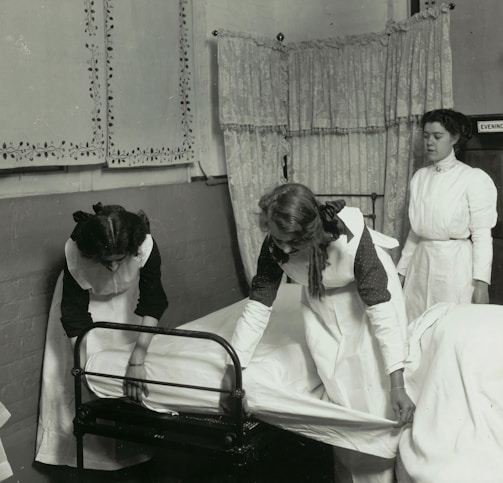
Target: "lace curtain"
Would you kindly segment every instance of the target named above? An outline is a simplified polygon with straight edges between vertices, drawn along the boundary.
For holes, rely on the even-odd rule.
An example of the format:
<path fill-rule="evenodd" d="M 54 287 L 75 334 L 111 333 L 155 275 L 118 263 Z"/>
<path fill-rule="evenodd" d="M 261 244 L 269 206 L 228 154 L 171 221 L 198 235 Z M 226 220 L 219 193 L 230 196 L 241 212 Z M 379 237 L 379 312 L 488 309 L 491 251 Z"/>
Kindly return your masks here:
<path fill-rule="evenodd" d="M 404 241 L 408 226 L 406 211 L 406 197 L 409 179 L 417 163 L 421 163 L 421 132 L 418 123 L 423 113 L 431 109 L 452 106 L 452 79 L 448 8 L 443 6 L 429 9 L 400 23 L 389 23 L 385 32 L 314 42 L 305 42 L 289 46 L 289 134 L 292 147 L 291 161 L 293 168 L 290 180 L 305 183 L 316 192 L 335 193 L 384 194 L 384 203 L 378 204 L 377 229 Z M 369 198 L 350 198 L 346 201 L 369 214 L 371 207 Z"/>
<path fill-rule="evenodd" d="M 287 121 L 287 86 L 286 56 L 283 46 L 279 43 L 242 36 L 237 37 L 219 30 L 218 41 L 219 88 L 220 120 L 223 131 L 229 188 L 236 226 L 239 246 L 246 276 L 249 282 L 255 273 L 257 259 L 263 237 L 258 225 L 257 215 L 259 198 L 268 187 L 272 187 L 284 181 L 283 168 L 283 158 L 288 152 L 289 145 L 285 140 Z"/>
<path fill-rule="evenodd" d="M 420 117 L 429 110 L 439 108 L 453 108 L 452 79 L 452 64 L 450 40 L 450 10 L 445 4 L 440 7 L 428 9 L 414 16 L 407 21 L 389 26 L 386 97 L 386 173 L 384 191 L 383 231 L 404 243 L 409 229 L 407 206 L 408 183 L 414 171 L 423 164 L 422 149 L 422 131 L 419 125 Z"/>
<path fill-rule="evenodd" d="M 276 42 L 253 39 L 243 35 L 219 32 L 219 71 L 220 119 L 224 134 L 230 187 L 241 250 L 248 276 L 254 272 L 259 242 L 244 243 L 244 239 L 262 240 L 263 236 L 255 227 L 251 213 L 256 211 L 258 198 L 265 188 L 283 181 L 281 163 L 284 154 L 288 152 L 288 180 L 304 183 L 318 193 L 384 194 L 384 202 L 378 206 L 378 229 L 403 241 L 408 227 L 406 212 L 408 182 L 416 165 L 421 162 L 421 133 L 418 123 L 422 114 L 431 108 L 452 107 L 452 77 L 448 7 L 443 5 L 422 12 L 400 23 L 390 22 L 383 33 L 282 45 Z M 363 198 L 349 198 L 348 203 L 360 207 L 365 213 L 370 211 L 370 200 Z M 284 149 L 283 136 L 288 140 L 289 150 Z M 252 158 L 251 141 L 257 154 Z"/>

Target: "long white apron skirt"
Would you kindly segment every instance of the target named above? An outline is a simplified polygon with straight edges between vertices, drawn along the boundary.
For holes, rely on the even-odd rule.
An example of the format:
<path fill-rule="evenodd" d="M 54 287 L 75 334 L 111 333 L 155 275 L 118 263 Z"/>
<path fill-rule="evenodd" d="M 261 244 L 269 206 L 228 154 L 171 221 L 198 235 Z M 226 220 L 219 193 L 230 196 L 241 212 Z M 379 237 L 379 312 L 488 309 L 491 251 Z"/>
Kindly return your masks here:
<path fill-rule="evenodd" d="M 471 303 L 473 291 L 472 244 L 469 239 L 465 240 L 449 240 L 443 241 L 423 240 L 418 243 L 410 262 L 404 286 L 404 294 L 409 322 L 420 316 L 429 308 L 438 303 L 444 302 L 465 303 Z"/>
<path fill-rule="evenodd" d="M 377 339 L 373 336 L 371 324 L 366 313 L 366 307 L 358 294 L 356 284 L 352 283 L 344 287 L 327 289 L 324 297 L 320 300 L 314 300 L 304 295 L 304 305 L 303 310 L 307 343 L 325 388 L 326 399 L 338 404 L 383 418 L 394 420 L 390 402 L 390 378 L 385 372 L 383 360 Z M 363 430 L 358 439 L 350 438 L 340 446 L 346 449 L 335 449 L 336 456 L 351 472 L 352 478 L 348 475 L 340 481 L 352 481 L 356 483 L 392 483 L 394 478 L 394 460 L 376 457 L 383 451 L 379 448 L 384 443 L 366 435 Z M 407 322 L 400 283 L 391 259 L 385 251 L 376 245 L 377 253 L 386 270 L 388 277 L 388 289 L 392 296 L 392 302 L 399 320 L 403 322 L 404 341 Z M 398 446 L 399 429 L 391 429 L 387 443 L 393 442 Z"/>
<path fill-rule="evenodd" d="M 75 412 L 74 379 L 71 373 L 73 366 L 73 353 L 70 341 L 64 331 L 61 320 L 62 273 L 57 282 L 50 310 L 45 346 L 35 460 L 45 464 L 76 466 L 76 440 L 73 434 L 73 420 Z M 84 469 L 115 470 L 145 461 L 151 456 L 144 446 L 92 435 L 84 435 Z M 138 298 L 138 284 L 136 280 L 126 292 L 106 297 L 90 297 L 89 311 L 94 321 L 104 321 L 121 323 L 140 324 L 140 319 L 134 312 Z M 85 341 L 87 356 L 95 352 L 131 343 L 138 335 L 133 332 L 112 330 L 96 329 L 91 331 Z M 90 395 L 83 384 L 83 400 Z"/>

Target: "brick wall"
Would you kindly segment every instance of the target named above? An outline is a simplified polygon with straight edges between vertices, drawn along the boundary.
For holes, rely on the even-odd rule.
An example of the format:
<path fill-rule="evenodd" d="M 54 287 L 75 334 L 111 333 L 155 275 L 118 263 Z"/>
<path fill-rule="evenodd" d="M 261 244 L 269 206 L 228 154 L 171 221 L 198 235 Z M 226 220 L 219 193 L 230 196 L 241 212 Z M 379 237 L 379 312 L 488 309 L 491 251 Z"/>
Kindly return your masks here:
<path fill-rule="evenodd" d="M 121 204 L 131 211 L 144 210 L 150 219 L 152 233 L 158 243 L 163 261 L 162 276 L 170 304 L 161 321 L 162 326 L 176 326 L 209 313 L 244 297 L 246 287 L 241 270 L 227 185 L 206 186 L 204 181 L 158 187 L 112 190 L 89 193 L 80 193 L 0 200 L 0 215 L 4 222 L 4 229 L 1 233 L 0 270 L 0 400 L 13 415 L 0 432 L 14 475 L 9 481 L 36 483 L 45 481 L 44 476 L 32 467 L 34 451 L 42 359 L 48 312 L 54 285 L 63 264 L 63 246 L 74 225 L 72 213 L 77 210 L 91 211 L 92 204 L 97 202 Z"/>

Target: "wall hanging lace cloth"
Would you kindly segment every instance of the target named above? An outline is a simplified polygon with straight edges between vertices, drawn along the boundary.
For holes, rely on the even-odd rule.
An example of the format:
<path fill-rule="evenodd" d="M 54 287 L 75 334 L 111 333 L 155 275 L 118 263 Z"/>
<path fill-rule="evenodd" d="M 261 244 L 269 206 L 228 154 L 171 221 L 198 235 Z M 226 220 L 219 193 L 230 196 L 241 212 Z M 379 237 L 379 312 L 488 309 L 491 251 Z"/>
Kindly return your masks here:
<path fill-rule="evenodd" d="M 166 165 L 192 162 L 194 158 L 192 64 L 191 0 L 168 1 L 148 0 L 147 4 L 141 0 L 81 0 L 76 2 L 16 0 L 3 0 L 0 18 L 3 88 L 0 92 L 0 105 L 2 109 L 0 147 L 0 169 L 52 166 L 106 164 L 113 168 Z"/>

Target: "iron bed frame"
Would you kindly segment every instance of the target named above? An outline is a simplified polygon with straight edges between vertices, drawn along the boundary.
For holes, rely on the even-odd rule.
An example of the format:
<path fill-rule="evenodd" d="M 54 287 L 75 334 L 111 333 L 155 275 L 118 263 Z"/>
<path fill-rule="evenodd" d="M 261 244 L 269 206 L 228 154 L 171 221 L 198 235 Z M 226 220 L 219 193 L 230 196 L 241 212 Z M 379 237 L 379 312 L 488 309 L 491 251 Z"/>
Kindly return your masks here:
<path fill-rule="evenodd" d="M 96 322 L 77 337 L 74 352 L 74 367 L 72 371 L 75 385 L 75 416 L 73 424 L 77 450 L 77 468 L 80 473 L 84 468 L 84 434 L 90 434 L 175 449 L 196 449 L 227 458 L 237 469 L 256 461 L 270 452 L 271 444 L 285 431 L 251 417 L 245 416 L 243 401 L 245 394 L 242 384 L 242 369 L 237 355 L 231 345 L 219 335 L 207 332 L 188 330 L 153 327 L 105 322 Z M 81 344 L 88 331 L 98 328 L 149 333 L 170 336 L 211 340 L 223 347 L 233 362 L 235 378 L 232 389 L 224 389 L 152 380 L 145 380 L 89 371 L 82 367 L 80 353 Z M 94 398 L 88 401 L 83 401 L 82 385 L 86 375 L 117 379 L 138 381 L 161 385 L 224 393 L 230 395 L 234 408 L 232 413 L 214 415 L 180 412 L 176 414 L 155 412 L 125 398 Z"/>

